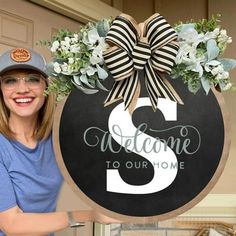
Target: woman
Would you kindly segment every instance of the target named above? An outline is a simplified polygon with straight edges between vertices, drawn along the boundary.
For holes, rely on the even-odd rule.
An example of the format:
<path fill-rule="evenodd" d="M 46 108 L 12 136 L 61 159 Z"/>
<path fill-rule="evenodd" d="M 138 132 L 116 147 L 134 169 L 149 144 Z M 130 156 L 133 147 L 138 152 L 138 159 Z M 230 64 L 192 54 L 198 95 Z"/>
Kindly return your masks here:
<path fill-rule="evenodd" d="M 44 91 L 48 85 L 47 77 L 44 71 L 45 67 L 45 62 L 42 56 L 35 52 L 28 49 L 18 48 L 7 52 L 0 56 L 0 78 L 1 82 L 0 103 L 0 209 L 0 235 L 47 235 L 70 226 L 71 227 L 81 226 L 86 221 L 96 221 L 105 223 L 109 223 L 110 219 L 99 215 L 92 211 L 58 212 L 54 212 L 56 207 L 56 202 L 63 179 L 56 164 L 55 157 L 53 152 L 51 132 L 54 107 L 54 96 L 51 94 L 45 98 Z"/>

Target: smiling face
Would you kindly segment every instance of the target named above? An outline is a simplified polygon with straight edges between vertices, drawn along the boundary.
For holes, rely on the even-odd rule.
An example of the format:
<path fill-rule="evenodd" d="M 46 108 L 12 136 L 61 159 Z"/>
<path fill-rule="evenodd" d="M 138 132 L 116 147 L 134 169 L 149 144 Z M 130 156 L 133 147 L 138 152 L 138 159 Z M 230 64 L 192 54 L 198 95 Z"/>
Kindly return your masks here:
<path fill-rule="evenodd" d="M 10 116 L 23 117 L 37 117 L 38 112 L 43 105 L 45 101 L 44 91 L 46 87 L 46 81 L 39 72 L 33 70 L 25 69 L 12 70 L 8 71 L 1 75 L 1 88 L 3 96 L 4 101 L 6 105 L 10 112 Z"/>

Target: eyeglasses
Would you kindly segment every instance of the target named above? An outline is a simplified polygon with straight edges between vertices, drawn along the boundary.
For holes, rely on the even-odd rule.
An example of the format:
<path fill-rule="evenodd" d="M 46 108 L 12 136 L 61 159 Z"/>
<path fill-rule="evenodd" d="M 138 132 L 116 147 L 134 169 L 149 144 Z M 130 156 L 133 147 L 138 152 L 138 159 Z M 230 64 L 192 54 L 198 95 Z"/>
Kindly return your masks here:
<path fill-rule="evenodd" d="M 1 84 L 3 89 L 9 90 L 13 90 L 19 87 L 20 80 L 24 80 L 26 86 L 31 89 L 36 89 L 41 87 L 43 83 L 41 82 L 45 81 L 45 79 L 42 75 L 38 74 L 28 74 L 28 75 L 22 78 L 19 78 L 13 75 L 6 75 L 1 77 Z"/>

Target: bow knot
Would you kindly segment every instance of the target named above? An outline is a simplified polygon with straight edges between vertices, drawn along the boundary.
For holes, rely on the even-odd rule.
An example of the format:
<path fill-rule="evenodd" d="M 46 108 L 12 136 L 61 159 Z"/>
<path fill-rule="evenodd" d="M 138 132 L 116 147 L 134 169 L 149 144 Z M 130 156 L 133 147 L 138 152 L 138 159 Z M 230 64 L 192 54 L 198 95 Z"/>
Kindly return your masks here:
<path fill-rule="evenodd" d="M 176 42 L 177 34 L 161 15 L 155 14 L 144 22 L 138 25 L 133 18 L 122 13 L 120 16 L 116 17 L 106 37 L 106 41 L 109 45 L 108 49 L 104 54 L 104 60 L 115 81 L 115 82 L 105 101 L 105 105 L 108 105 L 120 99 L 123 99 L 125 104 L 125 109 L 129 108 L 130 114 L 134 110 L 140 91 L 139 71 L 144 70 L 145 78 L 145 84 L 154 112 L 156 110 L 158 97 L 166 98 L 179 103 L 183 104 L 181 100 L 171 85 L 166 80 L 162 78 L 161 73 L 170 73 L 176 56 L 178 51 L 178 46 Z"/>
<path fill-rule="evenodd" d="M 151 58 L 151 48 L 149 44 L 150 43 L 139 41 L 138 42 L 134 47 L 132 53 L 133 60 L 134 66 L 135 69 L 139 70 L 143 70 L 145 65 L 146 65 L 147 61 Z"/>

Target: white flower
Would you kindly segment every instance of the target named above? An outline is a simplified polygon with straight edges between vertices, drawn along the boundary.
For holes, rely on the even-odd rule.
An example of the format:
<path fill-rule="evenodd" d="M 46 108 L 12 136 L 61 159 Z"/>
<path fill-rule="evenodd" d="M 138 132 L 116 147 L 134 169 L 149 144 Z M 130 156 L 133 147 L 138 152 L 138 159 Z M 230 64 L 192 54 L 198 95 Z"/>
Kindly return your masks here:
<path fill-rule="evenodd" d="M 213 61 L 210 61 L 206 63 L 205 64 L 204 69 L 205 67 L 206 72 L 210 72 L 214 69 L 216 70 L 214 70 L 213 74 L 214 73 L 216 73 L 212 75 L 214 75 L 217 74 L 219 69 L 215 69 L 219 67 L 218 66 L 221 64 L 220 62 L 216 60 L 211 60 Z"/>
<path fill-rule="evenodd" d="M 227 31 L 224 29 L 223 28 L 220 32 L 221 35 L 223 36 L 227 36 Z"/>
<path fill-rule="evenodd" d="M 223 74 L 225 72 L 222 64 L 219 64 L 219 65 L 212 69 L 211 71 L 212 75 Z"/>
<path fill-rule="evenodd" d="M 71 43 L 73 44 L 77 43 L 79 39 L 79 35 L 77 34 L 73 34 L 73 37 L 71 39 Z"/>
<path fill-rule="evenodd" d="M 106 46 L 106 43 L 105 45 L 104 41 L 101 40 L 97 47 L 94 48 L 92 54 L 91 58 L 90 59 L 91 64 L 94 65 L 100 63 L 98 64 L 102 64 L 104 63 L 103 52 L 103 51 Z"/>
<path fill-rule="evenodd" d="M 232 43 L 232 38 L 230 37 L 228 37 L 227 42 L 228 44 Z"/>
<path fill-rule="evenodd" d="M 69 47 L 71 48 L 69 48 L 72 53 L 76 53 L 80 52 L 80 46 L 76 44 L 74 44 Z"/>
<path fill-rule="evenodd" d="M 98 33 L 96 28 L 91 29 L 93 30 L 88 31 L 88 40 L 90 44 L 95 44 L 100 38 L 99 34 Z"/>
<path fill-rule="evenodd" d="M 86 68 L 81 68 L 80 70 L 81 74 L 87 74 L 89 76 L 94 75 L 97 71 L 97 69 L 91 66 L 87 66 Z"/>
<path fill-rule="evenodd" d="M 79 36 L 76 32 L 75 34 L 74 32 L 73 37 L 78 40 Z"/>
<path fill-rule="evenodd" d="M 103 62 L 96 54 L 92 53 L 92 56 L 90 58 L 90 63 L 93 65 L 95 65 Z"/>
<path fill-rule="evenodd" d="M 185 69 L 190 70 L 194 72 L 197 72 L 199 74 L 198 77 L 201 78 L 203 74 L 203 68 L 201 64 L 201 60 L 197 59 L 193 64 L 188 66 L 188 67 Z"/>
<path fill-rule="evenodd" d="M 190 24 L 186 24 L 188 25 L 184 25 L 178 35 L 178 40 L 180 41 L 184 41 L 188 44 L 194 44 L 194 45 L 196 48 L 198 44 L 204 40 L 204 35 L 202 33 L 200 34 L 194 29 L 194 25 Z"/>
<path fill-rule="evenodd" d="M 180 47 L 177 55 L 175 59 L 176 64 L 179 64 L 184 63 L 188 65 L 192 64 L 192 61 L 195 61 L 196 57 L 196 48 L 191 46 L 188 44 L 184 42 L 180 42 L 179 45 Z"/>
<path fill-rule="evenodd" d="M 69 49 L 68 51 L 69 47 L 70 46 L 64 45 L 63 46 L 62 44 L 61 49 L 67 53 L 69 52 Z"/>
<path fill-rule="evenodd" d="M 219 81 L 221 80 L 228 79 L 229 75 L 229 72 L 225 71 L 223 66 L 220 61 L 215 60 L 211 60 L 213 61 L 208 62 L 205 64 L 205 68 L 206 72 L 211 72 L 212 75 L 216 77 L 214 78 Z"/>
<path fill-rule="evenodd" d="M 229 76 L 229 72 L 223 71 L 223 72 L 216 74 L 218 75 L 214 78 L 219 81 L 219 80 L 223 80 L 228 78 Z"/>
<path fill-rule="evenodd" d="M 68 36 L 64 38 L 65 42 L 70 43 L 71 40 Z"/>
<path fill-rule="evenodd" d="M 227 83 L 223 88 L 222 86 L 221 90 L 225 91 L 230 89 L 232 87 L 232 83 L 228 82 L 230 83 Z"/>
<path fill-rule="evenodd" d="M 207 32 L 204 36 L 204 42 L 208 41 L 210 39 L 216 39 L 218 36 L 220 32 L 220 29 L 219 28 L 215 28 L 213 31 L 209 32 Z"/>
<path fill-rule="evenodd" d="M 67 72 L 68 70 L 68 64 L 64 62 L 61 66 L 61 68 L 63 72 Z"/>
<path fill-rule="evenodd" d="M 69 75 L 74 72 L 73 71 L 73 70 L 71 66 L 64 62 L 61 66 L 62 72 L 61 73 L 65 75 Z"/>
<path fill-rule="evenodd" d="M 74 44 L 78 42 L 78 39 L 74 38 L 71 38 L 71 43 Z"/>
<path fill-rule="evenodd" d="M 66 51 L 67 53 L 68 51 L 68 50 L 70 47 L 70 41 L 67 39 L 68 40 L 61 41 L 61 46 L 62 50 Z M 65 37 L 67 38 L 69 37 Z"/>
<path fill-rule="evenodd" d="M 59 41 L 55 41 L 52 43 L 51 52 L 56 52 L 60 45 Z"/>
<path fill-rule="evenodd" d="M 73 64 L 74 62 L 74 58 L 68 58 L 68 62 L 69 64 Z"/>
<path fill-rule="evenodd" d="M 232 42 L 232 38 L 227 35 L 227 31 L 225 30 L 221 30 L 219 36 L 218 37 L 218 41 L 222 43 L 228 43 L 228 44 Z"/>
<path fill-rule="evenodd" d="M 53 63 L 54 71 L 59 74 L 61 72 L 61 68 L 59 63 L 58 62 L 54 62 L 56 63 Z"/>
<path fill-rule="evenodd" d="M 215 31 L 213 31 L 216 36 L 220 33 L 220 28 L 218 27 L 213 30 Z"/>

